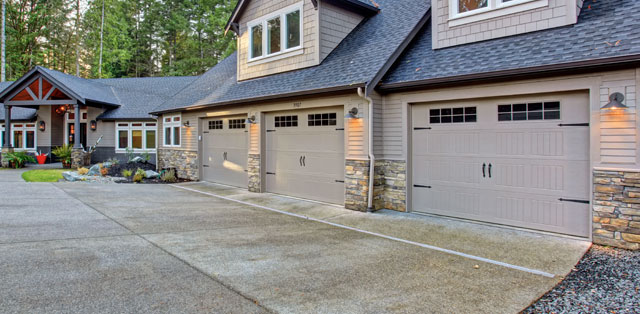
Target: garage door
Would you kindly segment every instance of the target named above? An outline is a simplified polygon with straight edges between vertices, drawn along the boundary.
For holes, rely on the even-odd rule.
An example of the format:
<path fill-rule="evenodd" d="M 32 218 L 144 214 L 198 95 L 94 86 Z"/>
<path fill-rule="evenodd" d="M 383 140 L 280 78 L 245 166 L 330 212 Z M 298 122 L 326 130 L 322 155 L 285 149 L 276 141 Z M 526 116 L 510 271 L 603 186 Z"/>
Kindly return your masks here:
<path fill-rule="evenodd" d="M 218 183 L 247 188 L 248 182 L 246 170 L 248 156 L 247 143 L 248 135 L 245 124 L 246 116 L 230 117 L 203 120 L 202 144 L 203 142 L 202 159 L 202 169 L 203 180 Z"/>
<path fill-rule="evenodd" d="M 456 217 L 585 237 L 589 235 L 590 210 L 588 205 L 589 195 L 589 135 L 588 94 L 570 94 L 454 103 L 415 105 L 412 109 L 413 130 L 412 135 L 412 211 Z"/>
<path fill-rule="evenodd" d="M 266 188 L 268 192 L 294 196 L 308 199 L 340 204 L 344 204 L 344 170 L 345 166 L 344 151 L 344 116 L 342 107 L 309 110 L 303 110 L 273 113 L 266 116 L 266 139 L 267 161 Z"/>

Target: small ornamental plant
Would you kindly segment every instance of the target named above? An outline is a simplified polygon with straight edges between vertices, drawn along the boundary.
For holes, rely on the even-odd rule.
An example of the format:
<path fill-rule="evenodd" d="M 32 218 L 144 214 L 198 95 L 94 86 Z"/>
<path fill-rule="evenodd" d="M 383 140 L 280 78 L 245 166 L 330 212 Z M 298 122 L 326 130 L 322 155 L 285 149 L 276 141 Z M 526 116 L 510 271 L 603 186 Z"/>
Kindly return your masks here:
<path fill-rule="evenodd" d="M 89 173 L 89 169 L 85 168 L 86 167 L 82 167 L 77 169 L 77 173 L 80 175 L 87 175 Z"/>
<path fill-rule="evenodd" d="M 137 183 L 141 183 L 143 180 L 144 176 L 138 173 L 136 173 L 133 177 L 133 182 Z"/>
<path fill-rule="evenodd" d="M 105 167 L 101 167 L 100 170 L 101 175 L 104 177 L 108 175 L 109 169 Z"/>
<path fill-rule="evenodd" d="M 122 176 L 128 178 L 132 176 L 133 174 L 131 170 L 123 170 L 122 172 Z"/>

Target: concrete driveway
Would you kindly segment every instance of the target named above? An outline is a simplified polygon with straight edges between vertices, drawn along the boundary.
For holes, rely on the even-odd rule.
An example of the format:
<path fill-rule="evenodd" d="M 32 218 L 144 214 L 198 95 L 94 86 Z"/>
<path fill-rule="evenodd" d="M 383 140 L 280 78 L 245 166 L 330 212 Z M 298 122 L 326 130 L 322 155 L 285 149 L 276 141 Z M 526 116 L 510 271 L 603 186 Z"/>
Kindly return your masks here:
<path fill-rule="evenodd" d="M 575 264 L 589 246 L 583 241 L 438 218 L 382 211 L 375 214 L 356 213 L 332 206 L 265 194 L 253 194 L 242 190 L 205 183 L 193 183 L 176 186 L 67 183 L 39 184 L 21 182 L 18 170 L 0 170 L 0 286 L 0 312 L 218 312 L 241 313 L 266 312 L 299 313 L 468 312 L 515 313 L 523 309 L 555 285 Z"/>

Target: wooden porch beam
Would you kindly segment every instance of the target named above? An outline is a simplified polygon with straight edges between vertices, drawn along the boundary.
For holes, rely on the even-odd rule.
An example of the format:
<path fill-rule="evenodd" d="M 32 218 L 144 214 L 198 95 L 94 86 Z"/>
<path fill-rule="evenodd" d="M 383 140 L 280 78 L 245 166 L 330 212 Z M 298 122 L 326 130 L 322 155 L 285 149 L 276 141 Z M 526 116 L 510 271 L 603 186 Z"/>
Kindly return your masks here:
<path fill-rule="evenodd" d="M 77 100 L 70 99 L 68 100 L 49 100 L 37 101 L 39 100 L 31 101 L 7 101 L 5 104 L 18 107 L 21 106 L 33 106 L 60 105 L 66 105 L 64 104 L 74 105 L 78 103 Z"/>

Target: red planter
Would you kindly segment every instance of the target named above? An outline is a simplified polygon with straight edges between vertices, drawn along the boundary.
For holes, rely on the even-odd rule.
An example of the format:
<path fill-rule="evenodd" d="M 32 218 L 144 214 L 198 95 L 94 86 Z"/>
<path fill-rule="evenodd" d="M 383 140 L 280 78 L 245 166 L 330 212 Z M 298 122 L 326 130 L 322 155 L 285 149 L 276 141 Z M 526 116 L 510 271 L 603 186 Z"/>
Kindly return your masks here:
<path fill-rule="evenodd" d="M 47 156 L 45 155 L 40 155 L 36 156 L 36 157 L 38 164 L 45 164 L 47 159 Z"/>

